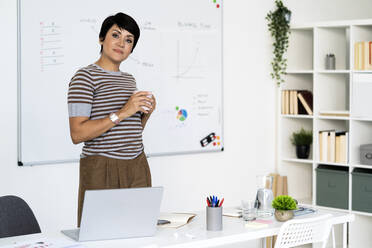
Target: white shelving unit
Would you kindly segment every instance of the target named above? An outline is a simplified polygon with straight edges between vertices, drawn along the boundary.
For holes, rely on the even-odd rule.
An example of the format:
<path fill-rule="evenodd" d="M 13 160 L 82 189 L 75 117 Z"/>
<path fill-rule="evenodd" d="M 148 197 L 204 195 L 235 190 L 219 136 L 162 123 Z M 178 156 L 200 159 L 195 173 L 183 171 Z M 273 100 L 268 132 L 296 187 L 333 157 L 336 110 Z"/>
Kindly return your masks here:
<path fill-rule="evenodd" d="M 356 168 L 365 168 L 372 169 L 372 166 L 359 164 L 359 146 L 363 144 L 372 143 L 372 116 L 367 118 L 353 117 L 356 106 L 353 106 L 353 77 L 357 74 L 372 74 L 372 71 L 364 71 L 354 70 L 354 43 L 360 41 L 372 41 L 372 19 L 370 20 L 342 21 L 299 26 L 292 26 L 287 55 L 288 60 L 287 73 L 285 80 L 278 91 L 278 112 L 281 112 L 281 90 L 308 90 L 313 92 L 313 116 L 305 115 L 287 115 L 279 114 L 278 141 L 278 173 L 288 176 L 288 193 L 303 203 L 316 205 L 316 169 L 320 164 L 324 164 L 337 167 L 347 167 L 349 172 L 349 192 L 344 192 L 349 194 L 349 208 L 339 210 L 357 214 L 357 220 L 349 226 L 350 240 L 350 247 L 372 247 L 372 213 L 352 210 L 352 177 L 351 172 Z M 349 163 L 325 163 L 319 161 L 319 142 L 318 132 L 327 129 L 345 130 L 349 132 Z M 296 159 L 295 148 L 290 142 L 290 137 L 293 132 L 303 128 L 313 131 L 313 142 L 309 159 Z M 350 117 L 320 116 L 318 112 L 322 110 L 350 110 Z M 336 54 L 336 70 L 325 70 L 325 58 L 328 53 Z"/>

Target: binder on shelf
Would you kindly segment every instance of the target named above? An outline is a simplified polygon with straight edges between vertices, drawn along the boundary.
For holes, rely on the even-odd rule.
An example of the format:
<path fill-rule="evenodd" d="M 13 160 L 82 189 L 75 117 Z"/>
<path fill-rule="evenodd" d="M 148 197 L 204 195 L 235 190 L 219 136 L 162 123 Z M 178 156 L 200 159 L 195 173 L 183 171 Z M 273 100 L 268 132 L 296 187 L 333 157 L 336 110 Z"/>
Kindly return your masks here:
<path fill-rule="evenodd" d="M 335 162 L 337 163 L 341 163 L 341 155 L 340 157 L 341 149 L 340 151 L 341 145 L 341 138 L 340 134 L 336 133 L 335 136 Z"/>
<path fill-rule="evenodd" d="M 294 110 L 293 97 L 293 92 L 291 89 L 289 92 L 289 114 L 292 114 L 290 115 L 294 114 Z"/>
<path fill-rule="evenodd" d="M 354 68 L 355 70 L 359 70 L 359 58 L 358 49 L 359 51 L 358 47 L 358 43 L 357 41 L 354 45 Z"/>
<path fill-rule="evenodd" d="M 340 135 L 340 162 L 343 163 L 347 163 L 348 161 L 348 142 L 349 136 L 348 132 L 345 132 L 345 135 Z"/>
<path fill-rule="evenodd" d="M 348 132 L 344 131 L 337 131 L 335 134 L 336 138 L 335 136 L 336 144 L 335 142 L 336 150 L 335 148 L 336 152 L 335 162 L 338 163 L 346 163 L 345 158 L 345 152 L 347 152 L 347 145 L 349 144 L 345 144 L 346 134 Z"/>
<path fill-rule="evenodd" d="M 358 48 L 358 70 L 363 70 L 363 61 L 362 56 L 363 58 L 363 54 L 362 47 L 363 49 L 362 42 L 358 42 L 358 46 L 357 44 Z"/>
<path fill-rule="evenodd" d="M 329 144 L 328 148 L 329 152 L 328 158 L 328 162 L 330 162 L 334 163 L 335 161 L 335 131 L 330 131 L 329 134 L 328 138 L 329 140 Z"/>
<path fill-rule="evenodd" d="M 298 115 L 298 102 L 297 91 L 295 90 L 294 89 L 293 96 L 294 112 L 295 115 Z"/>
<path fill-rule="evenodd" d="M 354 47 L 354 69 L 357 70 L 372 70 L 372 42 L 370 41 L 362 41 L 358 42 L 355 42 Z"/>
<path fill-rule="evenodd" d="M 287 89 L 285 92 L 285 114 L 289 114 L 289 92 Z"/>
<path fill-rule="evenodd" d="M 320 158 L 319 158 L 321 162 L 328 162 L 328 136 L 329 132 L 327 131 L 320 131 L 319 134 L 319 145 L 320 151 L 319 149 Z"/>

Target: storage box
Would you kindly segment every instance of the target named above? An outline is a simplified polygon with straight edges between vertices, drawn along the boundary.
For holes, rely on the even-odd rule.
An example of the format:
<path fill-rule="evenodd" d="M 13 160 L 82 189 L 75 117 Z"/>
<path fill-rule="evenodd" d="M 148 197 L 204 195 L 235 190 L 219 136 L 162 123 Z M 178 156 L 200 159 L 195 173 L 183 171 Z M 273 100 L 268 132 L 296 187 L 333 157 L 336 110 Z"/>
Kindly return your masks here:
<path fill-rule="evenodd" d="M 372 169 L 369 169 L 355 168 L 353 172 L 352 173 L 352 209 L 357 211 L 370 212 L 372 213 Z"/>
<path fill-rule="evenodd" d="M 359 73 L 357 74 L 353 74 L 354 81 L 353 84 L 353 95 L 352 100 L 353 98 L 353 104 L 352 102 L 353 108 L 352 117 L 361 118 L 372 118 L 372 99 L 371 95 L 372 89 L 372 74 L 363 74 Z"/>
<path fill-rule="evenodd" d="M 348 167 L 340 167 L 325 165 L 319 165 L 316 169 L 317 180 L 316 187 L 316 204 L 322 206 L 331 207 L 335 208 L 348 209 L 349 197 L 349 178 Z"/>
<path fill-rule="evenodd" d="M 360 163 L 364 165 L 372 165 L 372 144 L 365 144 L 360 146 Z"/>

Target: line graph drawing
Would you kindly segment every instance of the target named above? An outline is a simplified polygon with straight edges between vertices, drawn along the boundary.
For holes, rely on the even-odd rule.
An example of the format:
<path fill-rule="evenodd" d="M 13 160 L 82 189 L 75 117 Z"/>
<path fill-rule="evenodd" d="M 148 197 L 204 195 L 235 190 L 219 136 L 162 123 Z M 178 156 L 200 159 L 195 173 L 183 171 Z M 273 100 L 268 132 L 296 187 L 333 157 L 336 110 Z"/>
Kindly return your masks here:
<path fill-rule="evenodd" d="M 192 48 L 187 50 L 183 48 L 181 42 L 178 38 L 176 48 L 176 74 L 174 77 L 178 79 L 203 79 L 204 77 L 202 72 L 205 67 L 199 63 L 201 63 L 200 43 L 196 41 Z M 189 50 L 191 53 L 188 54 Z"/>

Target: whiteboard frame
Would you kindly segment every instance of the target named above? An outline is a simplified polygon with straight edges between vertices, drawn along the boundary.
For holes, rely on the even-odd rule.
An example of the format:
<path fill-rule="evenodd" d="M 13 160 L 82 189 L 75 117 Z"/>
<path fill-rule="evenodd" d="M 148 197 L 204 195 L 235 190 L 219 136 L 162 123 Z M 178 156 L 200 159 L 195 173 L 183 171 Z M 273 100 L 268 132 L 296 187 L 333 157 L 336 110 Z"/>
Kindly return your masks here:
<path fill-rule="evenodd" d="M 73 163 L 79 162 L 79 159 L 54 160 L 40 161 L 23 162 L 22 159 L 22 145 L 21 147 L 22 139 L 21 125 L 22 121 L 22 107 L 21 105 L 22 101 L 21 87 L 22 83 L 21 72 L 21 53 L 22 55 L 21 46 L 21 0 L 17 0 L 17 162 L 18 166 L 50 165 L 54 164 L 58 164 Z M 220 152 L 224 151 L 224 96 L 223 92 L 224 84 L 224 61 L 224 53 L 223 55 L 224 39 L 223 40 L 224 31 L 223 27 L 224 7 L 223 0 L 220 0 L 221 16 L 220 22 L 221 30 L 221 87 L 221 104 L 220 108 L 221 128 L 221 135 L 222 139 L 221 144 L 221 150 L 208 150 L 175 152 L 163 153 L 153 153 L 145 156 L 149 157 L 168 156 L 179 155 L 194 154 L 203 153 Z"/>

